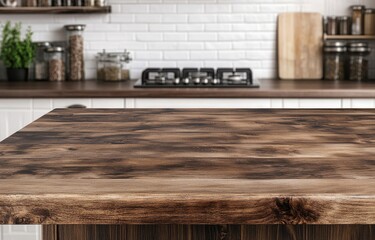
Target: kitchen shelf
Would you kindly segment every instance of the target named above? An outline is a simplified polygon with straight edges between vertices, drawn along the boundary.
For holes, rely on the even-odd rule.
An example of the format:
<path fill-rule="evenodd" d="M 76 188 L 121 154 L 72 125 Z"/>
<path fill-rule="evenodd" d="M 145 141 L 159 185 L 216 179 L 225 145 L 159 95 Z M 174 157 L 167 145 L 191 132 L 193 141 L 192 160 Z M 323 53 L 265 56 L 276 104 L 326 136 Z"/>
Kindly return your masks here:
<path fill-rule="evenodd" d="M 325 34 L 324 37 L 325 40 L 375 40 L 375 35 L 329 35 Z"/>
<path fill-rule="evenodd" d="M 13 7 L 15 8 L 9 7 L 0 7 L 0 14 L 73 14 L 78 13 L 82 14 L 103 13 L 111 13 L 111 6 L 107 6 L 103 7 Z"/>

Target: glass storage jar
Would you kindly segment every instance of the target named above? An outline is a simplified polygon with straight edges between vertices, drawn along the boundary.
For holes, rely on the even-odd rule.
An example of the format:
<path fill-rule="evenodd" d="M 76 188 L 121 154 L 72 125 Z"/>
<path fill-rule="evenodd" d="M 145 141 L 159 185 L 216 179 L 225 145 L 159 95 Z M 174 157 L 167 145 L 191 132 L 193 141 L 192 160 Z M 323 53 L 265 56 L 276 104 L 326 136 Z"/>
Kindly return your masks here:
<path fill-rule="evenodd" d="M 24 0 L 23 2 L 23 6 L 28 7 L 37 7 L 38 5 L 37 0 Z"/>
<path fill-rule="evenodd" d="M 371 50 L 366 43 L 350 43 L 349 46 L 348 50 L 349 56 L 349 79 L 353 81 L 364 81 L 368 79 L 369 65 L 369 61 L 368 57 L 371 51 Z"/>
<path fill-rule="evenodd" d="M 34 65 L 34 79 L 40 81 L 48 80 L 48 64 L 47 55 L 45 50 L 50 47 L 50 43 L 48 42 L 37 42 L 36 44 L 35 42 L 36 49 Z"/>
<path fill-rule="evenodd" d="M 351 7 L 352 9 L 352 35 L 363 35 L 364 31 L 363 29 L 364 27 L 364 12 L 365 6 L 360 5 L 356 5 Z"/>
<path fill-rule="evenodd" d="M 95 0 L 82 0 L 83 4 L 81 5 L 89 7 L 94 7 L 95 5 Z"/>
<path fill-rule="evenodd" d="M 102 7 L 106 5 L 106 1 L 104 0 L 95 0 L 95 6 L 98 7 Z"/>
<path fill-rule="evenodd" d="M 346 16 L 342 16 L 338 18 L 338 26 L 339 24 L 338 30 L 338 34 L 341 35 L 349 35 L 350 33 L 350 17 Z"/>
<path fill-rule="evenodd" d="M 341 80 L 345 79 L 346 76 L 345 71 L 346 56 L 347 48 L 345 43 L 343 42 L 327 42 L 324 47 L 324 78 L 327 80 Z"/>
<path fill-rule="evenodd" d="M 49 7 L 50 5 L 50 1 L 48 0 L 38 0 L 38 6 L 41 7 Z"/>
<path fill-rule="evenodd" d="M 328 16 L 327 19 L 327 34 L 330 35 L 337 35 L 338 23 L 337 18 L 334 16 Z"/>
<path fill-rule="evenodd" d="M 82 6 L 82 0 L 71 0 L 71 6 Z"/>
<path fill-rule="evenodd" d="M 64 81 L 65 79 L 65 69 L 64 52 L 64 48 L 60 47 L 51 47 L 46 49 L 46 53 L 48 54 L 48 67 L 49 81 Z"/>
<path fill-rule="evenodd" d="M 84 57 L 84 41 L 83 32 L 86 26 L 84 25 L 66 25 L 65 27 L 67 34 L 67 40 L 68 52 L 67 56 L 68 70 L 68 80 L 76 81 L 85 80 Z"/>
<path fill-rule="evenodd" d="M 365 21 L 364 34 L 367 35 L 375 35 L 375 9 L 366 9 L 365 12 Z"/>
<path fill-rule="evenodd" d="M 121 81 L 130 80 L 130 71 L 128 65 L 132 59 L 129 52 L 125 50 L 125 51 L 121 53 L 112 52 L 106 53 L 104 50 L 102 53 L 98 53 L 97 58 L 97 76 L 98 80 L 107 81 Z"/>

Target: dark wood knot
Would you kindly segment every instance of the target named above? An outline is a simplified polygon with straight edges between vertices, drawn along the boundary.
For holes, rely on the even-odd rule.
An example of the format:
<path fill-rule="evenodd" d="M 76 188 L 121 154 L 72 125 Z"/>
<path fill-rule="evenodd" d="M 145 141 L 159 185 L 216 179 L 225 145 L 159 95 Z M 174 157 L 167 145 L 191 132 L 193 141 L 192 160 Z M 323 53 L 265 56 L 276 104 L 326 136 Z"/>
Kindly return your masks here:
<path fill-rule="evenodd" d="M 288 197 L 286 198 L 274 198 L 275 206 L 272 210 L 275 218 L 278 223 L 285 224 L 305 224 L 317 222 L 320 216 L 318 212 L 319 210 L 318 204 L 315 204 L 305 199 L 301 198 L 294 198 Z"/>

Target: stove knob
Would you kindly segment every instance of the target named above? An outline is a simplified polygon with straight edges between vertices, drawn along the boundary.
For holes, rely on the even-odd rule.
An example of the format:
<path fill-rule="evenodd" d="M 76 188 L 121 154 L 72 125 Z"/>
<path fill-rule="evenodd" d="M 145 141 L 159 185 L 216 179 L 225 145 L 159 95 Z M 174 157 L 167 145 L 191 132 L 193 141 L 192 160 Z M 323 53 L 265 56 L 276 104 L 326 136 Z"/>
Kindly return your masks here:
<path fill-rule="evenodd" d="M 220 82 L 220 80 L 218 79 L 213 79 L 212 82 L 213 85 L 218 85 Z"/>
<path fill-rule="evenodd" d="M 173 80 L 173 82 L 175 85 L 179 85 L 180 83 L 180 78 L 177 78 Z"/>
<path fill-rule="evenodd" d="M 189 78 L 185 78 L 184 80 L 183 78 L 183 82 L 186 86 L 187 85 L 190 83 L 190 79 Z"/>
<path fill-rule="evenodd" d="M 195 82 L 193 83 L 197 85 L 200 84 L 201 81 L 200 78 L 194 78 L 193 82 Z"/>
<path fill-rule="evenodd" d="M 205 86 L 206 85 L 209 83 L 209 79 L 205 78 L 202 80 L 202 82 Z"/>

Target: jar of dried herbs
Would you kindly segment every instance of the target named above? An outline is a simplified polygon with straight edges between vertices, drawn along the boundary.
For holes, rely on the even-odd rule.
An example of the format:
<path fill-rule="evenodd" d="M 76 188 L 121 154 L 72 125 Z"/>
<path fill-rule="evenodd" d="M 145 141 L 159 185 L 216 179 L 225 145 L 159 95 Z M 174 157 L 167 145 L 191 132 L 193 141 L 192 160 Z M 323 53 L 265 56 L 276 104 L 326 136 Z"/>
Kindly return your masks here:
<path fill-rule="evenodd" d="M 350 43 L 349 46 L 348 50 L 349 56 L 349 79 L 353 81 L 363 81 L 368 80 L 369 65 L 369 61 L 368 57 L 371 51 L 371 49 L 369 48 L 367 43 Z"/>
<path fill-rule="evenodd" d="M 123 52 L 110 52 L 106 53 L 104 49 L 102 53 L 98 53 L 97 58 L 97 76 L 98 80 L 107 81 L 121 81 L 130 80 L 130 71 L 128 65 L 132 59 L 131 58 L 130 53 L 126 50 Z"/>
<path fill-rule="evenodd" d="M 324 47 L 324 78 L 327 80 L 341 80 L 345 79 L 346 75 L 345 73 L 346 67 L 345 68 L 346 58 L 347 48 L 345 43 L 343 42 L 327 42 Z"/>
<path fill-rule="evenodd" d="M 79 25 L 66 25 L 65 27 L 67 34 L 67 40 L 68 52 L 67 56 L 68 70 L 68 80 L 77 81 L 84 80 L 85 78 L 84 50 L 84 40 L 83 33 L 86 26 L 78 24 Z"/>

